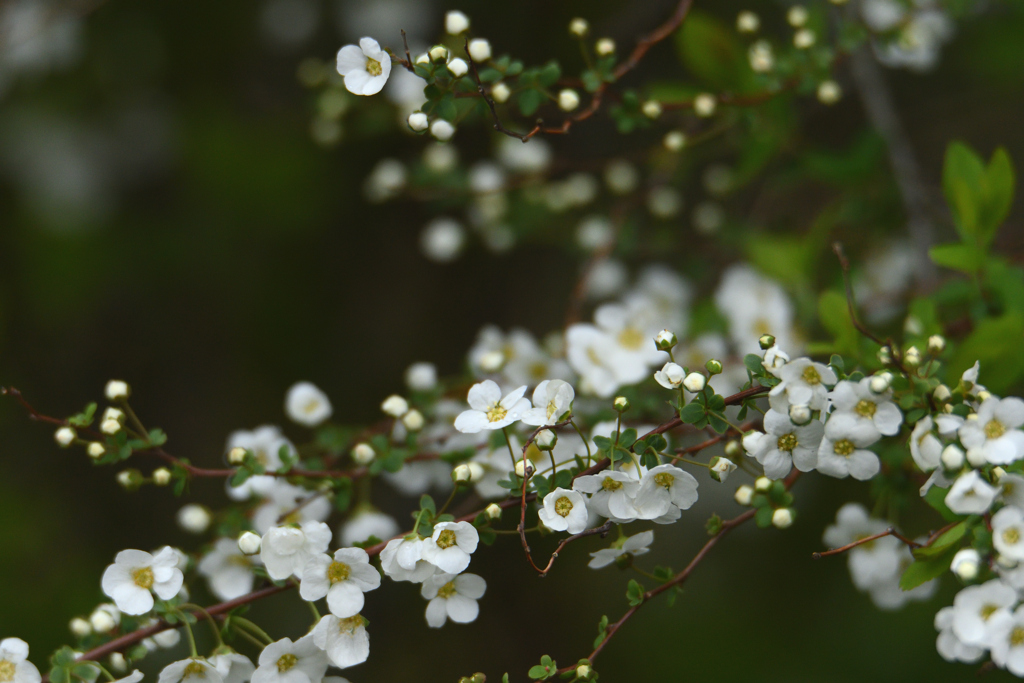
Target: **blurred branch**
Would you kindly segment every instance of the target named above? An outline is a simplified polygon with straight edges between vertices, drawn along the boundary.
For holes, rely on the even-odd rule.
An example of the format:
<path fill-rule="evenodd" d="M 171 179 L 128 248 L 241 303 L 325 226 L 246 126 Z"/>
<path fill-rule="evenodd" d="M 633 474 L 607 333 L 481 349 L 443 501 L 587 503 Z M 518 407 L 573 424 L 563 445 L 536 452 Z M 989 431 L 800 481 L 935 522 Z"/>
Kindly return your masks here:
<path fill-rule="evenodd" d="M 921 545 L 905 537 L 896 531 L 894 527 L 890 527 L 884 531 L 855 541 L 842 547 L 821 552 L 815 552 L 811 554 L 814 559 L 840 554 L 852 549 L 860 545 L 866 544 L 878 539 L 889 536 L 895 537 L 912 549 L 922 547 Z"/>

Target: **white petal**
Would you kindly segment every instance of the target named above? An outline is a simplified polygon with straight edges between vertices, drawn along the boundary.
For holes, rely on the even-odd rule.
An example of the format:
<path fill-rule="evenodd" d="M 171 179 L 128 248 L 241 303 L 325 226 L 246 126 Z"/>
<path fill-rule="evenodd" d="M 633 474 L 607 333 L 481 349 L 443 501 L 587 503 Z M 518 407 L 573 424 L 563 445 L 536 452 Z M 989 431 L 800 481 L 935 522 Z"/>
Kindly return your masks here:
<path fill-rule="evenodd" d="M 473 621 L 477 618 L 479 611 L 479 607 L 477 601 L 461 595 L 455 594 L 450 597 L 447 601 L 447 612 L 452 621 L 459 623 L 468 623 Z"/>

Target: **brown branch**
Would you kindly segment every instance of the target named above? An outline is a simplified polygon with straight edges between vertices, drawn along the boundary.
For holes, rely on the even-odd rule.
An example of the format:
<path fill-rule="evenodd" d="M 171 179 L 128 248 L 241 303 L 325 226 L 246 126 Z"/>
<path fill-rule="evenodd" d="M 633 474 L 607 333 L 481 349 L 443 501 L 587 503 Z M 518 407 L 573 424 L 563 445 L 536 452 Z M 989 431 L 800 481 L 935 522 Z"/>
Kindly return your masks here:
<path fill-rule="evenodd" d="M 884 531 L 855 541 L 842 547 L 825 551 L 812 553 L 813 559 L 820 559 L 824 557 L 840 554 L 845 552 L 860 545 L 866 544 L 883 537 L 891 536 L 896 538 L 912 549 L 922 547 L 922 544 L 917 543 L 905 537 L 896 531 L 894 527 L 890 527 Z"/>

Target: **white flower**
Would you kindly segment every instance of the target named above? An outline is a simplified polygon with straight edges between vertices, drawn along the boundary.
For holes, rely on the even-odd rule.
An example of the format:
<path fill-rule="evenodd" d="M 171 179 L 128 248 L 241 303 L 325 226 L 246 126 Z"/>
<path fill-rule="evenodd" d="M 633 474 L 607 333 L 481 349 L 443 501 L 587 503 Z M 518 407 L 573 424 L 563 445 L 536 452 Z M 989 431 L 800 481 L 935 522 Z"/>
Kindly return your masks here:
<path fill-rule="evenodd" d="M 365 662 L 369 654 L 369 636 L 366 630 L 366 621 L 360 614 L 342 620 L 333 615 L 326 615 L 318 622 L 311 635 L 316 646 L 324 651 L 334 665 L 340 668 L 345 668 Z M 254 683 L 260 683 L 254 679 Z"/>
<path fill-rule="evenodd" d="M 390 540 L 380 554 L 381 565 L 385 574 L 395 581 L 409 581 L 415 583 L 420 583 L 437 571 L 436 567 L 422 559 L 422 552 L 425 541 L 418 536 Z"/>
<path fill-rule="evenodd" d="M 476 550 L 479 540 L 479 536 L 475 527 L 467 522 L 443 522 L 434 526 L 432 537 L 424 541 L 421 550 L 421 558 L 448 573 L 457 574 L 465 570 L 470 561 L 470 555 Z"/>
<path fill-rule="evenodd" d="M 121 616 L 121 611 L 114 605 L 109 603 L 105 603 L 97 606 L 91 614 L 89 618 L 89 624 L 96 633 L 104 634 L 110 632 L 120 624 Z"/>
<path fill-rule="evenodd" d="M 105 594 L 112 598 L 122 612 L 132 615 L 140 615 L 152 610 L 154 603 L 152 592 L 165 601 L 174 597 L 182 587 L 183 577 L 181 570 L 177 568 L 178 559 L 173 549 L 165 548 L 155 556 L 141 550 L 124 550 L 117 554 L 114 564 L 107 566 L 102 578 L 102 588 Z"/>
<path fill-rule="evenodd" d="M 299 593 L 304 600 L 313 601 L 326 597 L 328 607 L 332 614 L 340 618 L 346 618 L 356 615 L 362 610 L 364 603 L 363 593 L 380 587 L 381 578 L 376 569 L 369 564 L 369 556 L 365 550 L 355 547 L 338 549 L 332 558 L 326 554 L 315 555 L 307 562 L 303 571 Z"/>
<path fill-rule="evenodd" d="M 406 399 L 398 395 L 390 395 L 382 402 L 381 407 L 382 412 L 394 418 L 399 418 L 409 410 L 409 405 Z"/>
<path fill-rule="evenodd" d="M 868 593 L 876 607 L 885 610 L 896 610 L 901 608 L 910 601 L 924 601 L 930 599 L 938 588 L 938 581 L 933 579 L 905 592 L 899 585 L 900 577 L 914 561 L 914 557 L 905 545 L 899 544 L 896 549 L 898 560 L 897 571 L 887 579 L 875 584 L 868 588 Z M 916 539 L 920 544 L 927 541 L 926 537 Z"/>
<path fill-rule="evenodd" d="M 291 420 L 299 424 L 310 427 L 315 427 L 332 416 L 333 408 L 326 394 L 310 382 L 298 382 L 289 389 L 286 396 L 285 405 L 285 412 Z"/>
<path fill-rule="evenodd" d="M 429 120 L 426 114 L 420 111 L 416 111 L 409 114 L 407 118 L 407 125 L 414 131 L 421 132 L 427 129 L 429 125 Z"/>
<path fill-rule="evenodd" d="M 477 618 L 479 611 L 478 601 L 486 592 L 486 582 L 482 577 L 472 574 L 462 574 L 438 573 L 424 581 L 420 594 L 429 601 L 426 610 L 426 621 L 431 628 L 441 628 L 448 618 L 457 623 L 470 623 Z"/>
<path fill-rule="evenodd" d="M 420 362 L 410 365 L 405 374 L 405 380 L 410 389 L 414 391 L 432 391 L 437 385 L 437 370 L 434 364 L 426 362 Z"/>
<path fill-rule="evenodd" d="M 258 667 L 251 677 L 251 683 L 320 683 L 329 665 L 328 654 L 315 643 L 312 633 L 294 642 L 288 637 L 265 646 L 258 659 Z M 329 616 L 323 619 L 334 619 Z"/>
<path fill-rule="evenodd" d="M 377 41 L 368 37 L 363 37 L 358 45 L 346 45 L 337 52 L 337 72 L 343 76 L 346 89 L 355 95 L 372 95 L 378 93 L 383 88 L 389 77 L 392 65 L 390 56 L 380 47 Z"/>
<path fill-rule="evenodd" d="M 588 564 L 589 568 L 598 569 L 610 565 L 623 555 L 629 555 L 635 557 L 649 552 L 649 547 L 653 540 L 653 530 L 648 530 L 624 539 L 620 545 L 617 541 L 611 548 L 604 549 L 590 553 L 592 559 Z"/>
<path fill-rule="evenodd" d="M 387 514 L 371 509 L 365 509 L 352 515 L 340 528 L 340 543 L 345 546 L 352 546 L 357 543 L 361 543 L 372 537 L 387 539 L 395 535 L 399 530 L 397 522 Z"/>
<path fill-rule="evenodd" d="M 1024 400 L 1014 397 L 1002 399 L 991 397 L 983 401 L 978 410 L 976 420 L 966 420 L 959 429 L 960 442 L 969 450 L 976 447 L 982 451 L 987 462 L 994 464 L 1009 464 L 1024 457 L 1024 432 L 1019 429 L 1024 423 Z"/>
<path fill-rule="evenodd" d="M 711 465 L 709 469 L 710 476 L 717 481 L 724 483 L 732 472 L 737 469 L 737 465 L 731 460 L 727 458 L 716 456 L 709 464 Z"/>
<path fill-rule="evenodd" d="M 272 485 L 265 491 L 266 499 L 253 513 L 252 522 L 258 532 L 264 533 L 280 523 L 282 516 L 286 516 L 284 522 L 297 524 L 307 521 L 323 521 L 328 518 L 333 508 L 329 499 L 279 478 L 272 478 Z"/>
<path fill-rule="evenodd" d="M 280 455 L 282 448 L 288 453 L 293 455 L 298 452 L 287 438 L 285 438 L 277 426 L 260 426 L 253 431 L 239 430 L 229 435 L 225 451 L 229 452 L 237 448 L 252 451 L 254 459 L 268 471 L 275 471 L 282 467 Z M 228 495 L 235 500 L 244 500 L 254 494 L 267 495 L 276 484 L 276 478 L 268 475 L 257 475 L 249 478 L 238 487 L 227 486 Z"/>
<path fill-rule="evenodd" d="M 972 548 L 963 548 L 954 555 L 949 569 L 960 578 L 965 581 L 971 581 L 977 576 L 982 560 L 979 552 Z"/>
<path fill-rule="evenodd" d="M 184 530 L 190 533 L 199 534 L 204 533 L 209 526 L 212 520 L 211 514 L 204 506 L 196 504 L 189 504 L 182 507 L 178 512 L 176 518 L 179 526 Z"/>
<path fill-rule="evenodd" d="M 158 683 L 223 683 L 223 677 L 211 662 L 200 658 L 189 658 L 172 663 L 162 669 L 159 675 Z"/>
<path fill-rule="evenodd" d="M 853 547 L 847 553 L 848 565 L 854 585 L 860 590 L 868 590 L 872 587 L 888 580 L 898 573 L 900 557 L 899 552 L 900 541 L 891 536 L 885 536 Z M 823 541 L 830 548 L 842 547 L 884 531 L 889 527 L 884 521 L 870 518 L 866 509 L 861 505 L 849 502 L 837 511 L 836 524 L 830 526 L 825 530 Z"/>
<path fill-rule="evenodd" d="M 259 552 L 261 545 L 261 536 L 250 531 L 246 531 L 241 534 L 237 541 L 237 546 L 240 552 L 244 555 L 254 555 Z"/>
<path fill-rule="evenodd" d="M 244 683 L 249 681 L 255 669 L 254 665 L 250 659 L 244 655 L 233 652 L 220 654 L 210 657 L 209 661 L 221 675 L 224 683 Z"/>
<path fill-rule="evenodd" d="M 933 470 L 939 466 L 943 449 L 943 444 L 932 431 L 935 425 L 931 416 L 925 416 L 915 424 L 910 440 L 910 449 L 912 457 L 921 470 L 927 472 Z"/>
<path fill-rule="evenodd" d="M 757 340 L 761 335 L 769 333 L 776 337 L 778 346 L 792 350 L 797 347 L 792 342 L 793 307 L 781 286 L 774 281 L 762 276 L 747 265 L 737 265 L 729 268 L 723 275 L 721 283 L 715 294 L 715 303 L 729 323 L 729 332 L 738 353 L 761 353 Z"/>
<path fill-rule="evenodd" d="M 437 119 L 431 124 L 430 129 L 432 135 L 438 140 L 443 142 L 451 139 L 455 132 L 455 127 L 449 122 L 443 119 Z"/>
<path fill-rule="evenodd" d="M 1018 562 L 1024 561 L 1024 509 L 1008 506 L 1001 509 L 991 517 L 992 535 L 992 542 L 996 549 L 1002 556 Z"/>
<path fill-rule="evenodd" d="M 446 32 L 452 35 L 458 35 L 469 29 L 470 23 L 469 19 L 463 12 L 456 10 L 446 12 L 445 21 Z"/>
<path fill-rule="evenodd" d="M 490 59 L 492 53 L 490 43 L 485 39 L 477 38 L 470 41 L 468 45 L 468 51 L 473 60 L 480 62 Z"/>
<path fill-rule="evenodd" d="M 119 679 L 115 679 L 112 683 L 138 683 L 143 680 L 144 676 L 142 672 L 134 669 L 129 675 Z M 120 671 L 126 670 L 127 665 L 120 653 L 115 653 L 111 655 L 111 666 L 118 671 L 118 667 L 114 665 L 115 657 L 121 657 L 121 666 Z M 231 683 L 243 683 L 240 681 L 234 681 Z"/>
<path fill-rule="evenodd" d="M 573 489 L 585 493 L 591 494 L 588 504 L 589 510 L 618 523 L 625 523 L 635 520 L 638 514 L 633 502 L 640 485 L 639 481 L 623 472 L 612 470 L 608 470 L 600 474 L 579 476 L 573 482 Z"/>
<path fill-rule="evenodd" d="M 570 413 L 575 394 L 572 386 L 563 380 L 555 379 L 553 380 L 545 380 L 538 384 L 533 394 L 533 407 L 523 412 L 521 419 L 524 424 L 535 426 L 552 425 L 566 418 Z"/>
<path fill-rule="evenodd" d="M 764 468 L 765 475 L 772 479 L 779 479 L 788 475 L 794 464 L 799 471 L 806 472 L 814 469 L 818 461 L 818 451 L 824 432 L 824 426 L 815 419 L 803 426 L 794 425 L 786 414 L 771 409 L 765 414 L 764 425 L 767 433 L 757 441 L 753 455 Z"/>
<path fill-rule="evenodd" d="M 781 412 L 787 409 L 789 405 L 807 405 L 813 410 L 823 410 L 826 406 L 826 401 L 829 392 L 826 385 L 833 385 L 838 381 L 834 371 L 829 367 L 806 358 L 798 358 L 787 363 L 780 368 L 775 373 L 782 381 L 769 392 L 769 400 L 773 409 Z"/>
<path fill-rule="evenodd" d="M 420 237 L 420 246 L 423 253 L 428 259 L 440 263 L 446 263 L 452 261 L 460 254 L 465 242 L 465 231 L 462 225 L 456 220 L 445 217 L 438 217 L 429 222 L 425 227 Z"/>
<path fill-rule="evenodd" d="M 1014 474 L 1004 474 L 996 481 L 1001 491 L 999 498 L 1001 501 L 1019 508 L 1024 508 L 1024 477 Z"/>
<path fill-rule="evenodd" d="M 634 503 L 640 519 L 655 519 L 671 513 L 673 509 L 684 510 L 692 506 L 698 498 L 697 490 L 698 482 L 692 475 L 673 465 L 665 464 L 653 468 L 644 473 L 640 481 L 640 485 L 635 496 Z"/>
<path fill-rule="evenodd" d="M 890 436 L 897 434 L 903 419 L 901 411 L 891 400 L 891 392 L 885 390 L 881 393 L 875 392 L 871 389 L 872 378 L 864 378 L 858 383 L 844 380 L 838 383 L 828 396 L 836 412 L 848 413 L 864 421 L 871 422 L 880 434 Z"/>
<path fill-rule="evenodd" d="M 997 578 L 983 584 L 964 588 L 954 598 L 954 612 L 951 625 L 953 632 L 964 644 L 987 647 L 989 642 L 989 626 L 998 614 L 1009 615 L 1009 610 L 1017 601 L 1017 592 L 1011 587 Z"/>
<path fill-rule="evenodd" d="M 231 600 L 252 591 L 254 580 L 253 563 L 251 558 L 242 553 L 239 543 L 229 538 L 221 538 L 216 541 L 213 549 L 201 559 L 197 566 L 198 572 L 207 578 L 211 592 L 222 601 Z"/>
<path fill-rule="evenodd" d="M 35 665 L 28 661 L 29 647 L 27 643 L 21 639 L 12 637 L 0 640 L 0 681 L 7 683 L 39 683 L 41 679 L 40 673 Z"/>
<path fill-rule="evenodd" d="M 296 526 L 292 525 L 274 527 L 264 534 L 261 545 L 260 556 L 270 577 L 275 580 L 284 580 L 294 575 L 301 580 L 305 565 L 312 556 L 326 552 L 332 536 L 329 526 L 321 522 L 307 521 Z"/>
<path fill-rule="evenodd" d="M 665 364 L 662 368 L 654 373 L 654 379 L 663 387 L 667 389 L 677 389 L 683 382 L 686 377 L 685 369 L 675 363 L 670 361 Z"/>
<path fill-rule="evenodd" d="M 545 526 L 553 531 L 567 531 L 571 534 L 578 534 L 586 529 L 588 521 L 588 513 L 585 499 L 579 492 L 561 488 L 556 488 L 544 497 L 543 506 L 538 513 L 540 520 Z"/>
<path fill-rule="evenodd" d="M 464 433 L 476 433 L 484 429 L 491 430 L 501 429 L 519 420 L 526 411 L 530 409 L 530 401 L 522 397 L 527 389 L 525 385 L 511 392 L 502 399 L 500 387 L 493 380 L 486 380 L 472 386 L 468 394 L 468 402 L 471 408 L 461 413 L 455 420 L 455 428 Z"/>
<path fill-rule="evenodd" d="M 1018 677 L 1024 676 L 1024 609 L 1018 608 L 1012 614 L 1002 613 L 992 616 L 987 639 L 993 662 L 997 665 L 1006 669 Z"/>
<path fill-rule="evenodd" d="M 817 471 L 827 475 L 842 478 L 849 475 L 859 480 L 868 480 L 880 471 L 880 462 L 876 454 L 866 448 L 881 438 L 876 428 L 870 421 L 859 420 L 856 416 L 847 413 L 833 413 L 824 427 L 824 436 L 818 451 Z"/>
<path fill-rule="evenodd" d="M 934 619 L 934 626 L 939 632 L 936 644 L 938 652 L 946 661 L 951 662 L 957 661 L 971 663 L 979 661 L 985 653 L 985 648 L 965 644 L 957 637 L 952 628 L 953 617 L 956 610 L 950 606 L 939 610 Z"/>
<path fill-rule="evenodd" d="M 980 475 L 977 470 L 971 470 L 957 478 L 950 488 L 945 498 L 946 505 L 954 512 L 958 514 L 982 514 L 986 512 L 994 501 L 999 489 L 988 484 Z"/>

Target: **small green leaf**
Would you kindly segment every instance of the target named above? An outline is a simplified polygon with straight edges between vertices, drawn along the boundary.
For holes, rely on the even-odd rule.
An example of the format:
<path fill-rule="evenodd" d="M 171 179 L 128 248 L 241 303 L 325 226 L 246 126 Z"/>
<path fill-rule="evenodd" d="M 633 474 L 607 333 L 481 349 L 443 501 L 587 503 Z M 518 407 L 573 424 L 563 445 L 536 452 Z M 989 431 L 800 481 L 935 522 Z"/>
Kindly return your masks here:
<path fill-rule="evenodd" d="M 543 94 L 539 91 L 535 89 L 529 89 L 520 93 L 518 97 L 518 104 L 520 112 L 523 116 L 532 116 L 540 106 L 543 100 Z"/>
<path fill-rule="evenodd" d="M 899 584 L 902 591 L 909 591 L 941 575 L 948 570 L 953 556 L 957 551 L 956 547 L 949 547 L 945 552 L 935 557 L 925 560 L 917 560 L 908 567 L 901 576 Z"/>
<path fill-rule="evenodd" d="M 948 493 L 949 489 L 936 486 L 932 486 L 928 491 L 923 498 L 934 509 L 948 522 L 952 522 L 960 520 L 961 516 L 951 511 L 945 503 L 945 498 Z"/>
<path fill-rule="evenodd" d="M 985 253 L 975 245 L 963 243 L 950 243 L 931 247 L 928 252 L 930 259 L 937 265 L 964 273 L 971 274 L 978 272 L 985 263 Z"/>
<path fill-rule="evenodd" d="M 968 519 L 957 524 L 937 538 L 930 545 L 920 548 L 914 549 L 912 552 L 915 558 L 919 560 L 925 560 L 933 558 L 943 554 L 952 546 L 960 541 L 964 536 L 968 528 Z"/>

